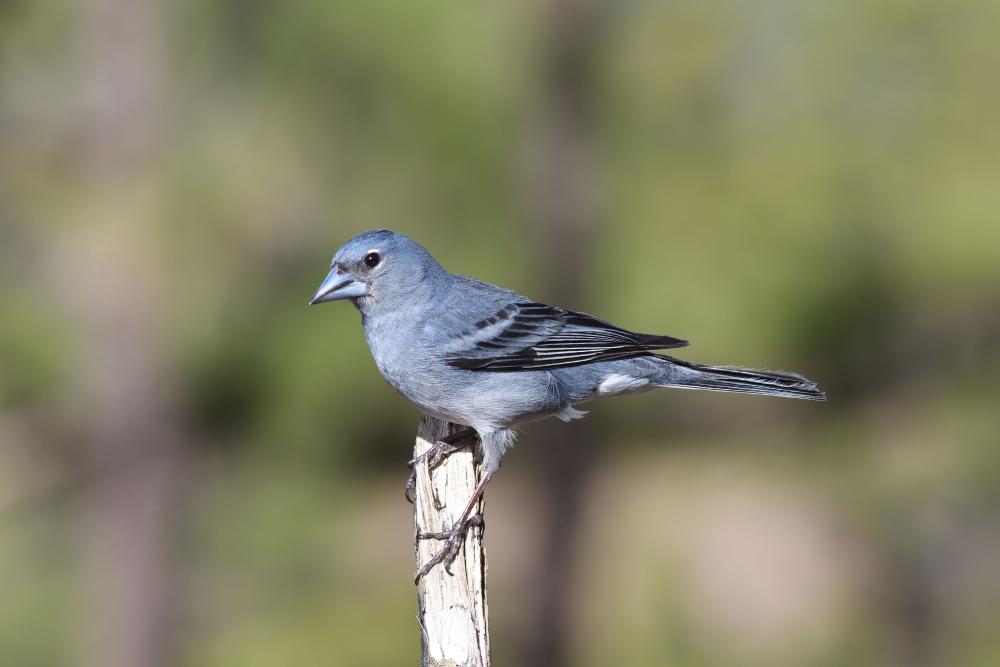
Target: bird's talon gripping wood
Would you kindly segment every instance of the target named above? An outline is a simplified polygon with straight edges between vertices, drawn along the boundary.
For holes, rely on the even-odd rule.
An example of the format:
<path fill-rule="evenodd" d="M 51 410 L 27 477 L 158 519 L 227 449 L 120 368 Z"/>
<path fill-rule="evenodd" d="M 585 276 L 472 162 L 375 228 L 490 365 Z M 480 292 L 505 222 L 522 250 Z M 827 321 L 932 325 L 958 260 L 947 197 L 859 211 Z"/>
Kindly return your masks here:
<path fill-rule="evenodd" d="M 432 448 L 420 456 L 409 460 L 407 465 L 411 470 L 404 491 L 404 496 L 411 505 L 416 501 L 412 495 L 415 491 L 416 477 L 416 471 L 415 466 L 422 460 L 426 459 L 431 470 L 436 468 L 450 455 L 475 442 L 476 433 L 472 428 L 463 428 L 436 441 Z"/>
<path fill-rule="evenodd" d="M 411 504 L 415 504 L 415 496 L 416 478 L 416 472 L 414 469 L 410 474 L 404 489 L 404 498 Z"/>
<path fill-rule="evenodd" d="M 429 539 L 445 541 L 445 545 L 418 573 L 415 578 L 416 583 L 437 565 L 443 563 L 445 570 L 449 575 L 454 576 L 451 567 L 461 550 L 467 532 L 470 528 L 478 527 L 482 534 L 485 529 L 485 522 L 482 514 L 478 513 L 458 522 L 449 530 L 437 532 L 419 533 L 417 539 L 422 540 Z"/>
<path fill-rule="evenodd" d="M 432 448 L 425 453 L 431 470 L 438 467 L 448 456 L 470 445 L 475 443 L 476 432 L 470 428 L 464 428 L 436 441 Z"/>

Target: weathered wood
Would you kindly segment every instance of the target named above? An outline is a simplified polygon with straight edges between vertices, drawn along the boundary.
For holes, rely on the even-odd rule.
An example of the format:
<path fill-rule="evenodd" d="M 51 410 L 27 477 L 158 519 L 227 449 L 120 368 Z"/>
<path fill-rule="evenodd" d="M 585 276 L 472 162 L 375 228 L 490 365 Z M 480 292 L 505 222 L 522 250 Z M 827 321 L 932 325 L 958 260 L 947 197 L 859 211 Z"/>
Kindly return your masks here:
<path fill-rule="evenodd" d="M 462 550 L 452 566 L 453 577 L 446 572 L 443 564 L 435 567 L 418 582 L 418 621 L 421 632 L 422 666 L 427 667 L 490 667 L 490 652 L 486 587 L 486 559 L 482 541 L 482 529 L 473 527 L 468 531 Z M 437 532 L 452 528 L 473 494 L 480 472 L 471 446 L 453 454 L 431 473 L 421 456 L 440 438 L 449 433 L 454 426 L 426 416 L 420 420 L 414 451 L 416 478 L 414 513 L 416 533 Z M 417 572 L 444 546 L 440 541 L 415 539 Z M 483 511 L 482 498 L 475 511 Z"/>

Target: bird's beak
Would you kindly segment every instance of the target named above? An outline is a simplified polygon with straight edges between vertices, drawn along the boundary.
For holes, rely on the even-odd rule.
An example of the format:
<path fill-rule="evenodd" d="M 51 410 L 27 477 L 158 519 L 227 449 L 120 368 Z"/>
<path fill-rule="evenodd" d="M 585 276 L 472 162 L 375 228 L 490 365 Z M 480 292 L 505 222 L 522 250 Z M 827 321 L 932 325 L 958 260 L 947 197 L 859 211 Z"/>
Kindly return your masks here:
<path fill-rule="evenodd" d="M 362 297 L 368 294 L 367 284 L 356 281 L 348 275 L 342 272 L 335 266 L 329 273 L 309 303 L 309 306 L 329 301 Z"/>

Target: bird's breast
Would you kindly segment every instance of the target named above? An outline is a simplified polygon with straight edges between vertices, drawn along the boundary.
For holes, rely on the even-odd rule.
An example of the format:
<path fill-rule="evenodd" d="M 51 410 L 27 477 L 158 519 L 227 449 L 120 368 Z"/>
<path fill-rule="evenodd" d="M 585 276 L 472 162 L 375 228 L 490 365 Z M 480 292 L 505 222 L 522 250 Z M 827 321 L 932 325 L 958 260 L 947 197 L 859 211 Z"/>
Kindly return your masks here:
<path fill-rule="evenodd" d="M 366 322 L 365 335 L 374 361 L 381 374 L 397 390 L 407 396 L 411 384 L 419 381 L 419 375 L 426 366 L 426 351 L 418 336 L 413 335 L 412 328 L 404 323 L 387 318 L 381 321 Z"/>

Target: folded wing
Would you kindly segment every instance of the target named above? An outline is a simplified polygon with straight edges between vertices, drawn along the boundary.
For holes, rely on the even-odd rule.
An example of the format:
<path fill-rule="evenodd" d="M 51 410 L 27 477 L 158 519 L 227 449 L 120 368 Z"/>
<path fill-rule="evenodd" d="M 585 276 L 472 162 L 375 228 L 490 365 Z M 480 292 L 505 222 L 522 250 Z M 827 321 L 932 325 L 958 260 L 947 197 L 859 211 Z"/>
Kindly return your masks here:
<path fill-rule="evenodd" d="M 449 365 L 468 370 L 510 371 L 548 369 L 644 355 L 654 350 L 687 346 L 686 341 L 671 337 L 636 333 L 618 327 L 596 317 L 529 301 L 513 302 L 450 339 L 443 349 Z"/>

